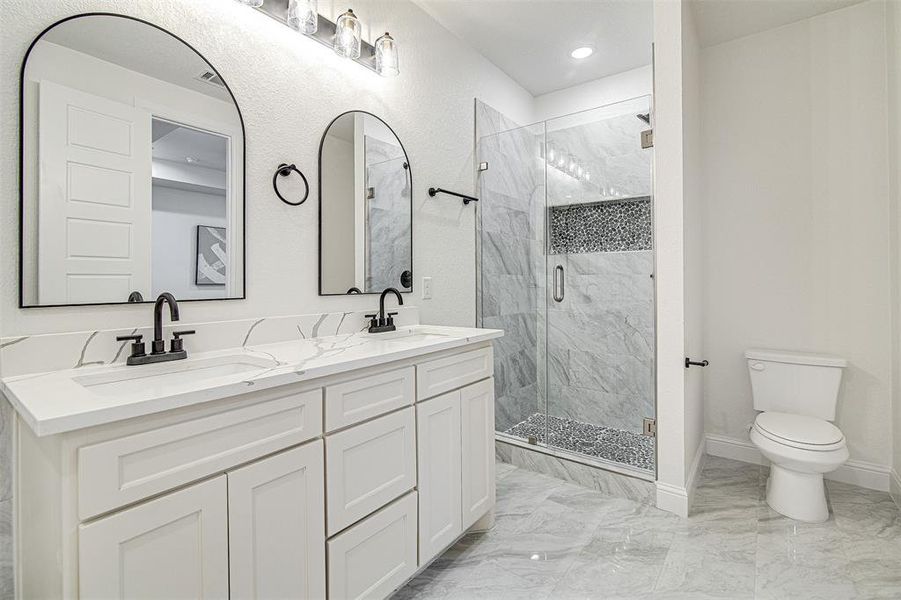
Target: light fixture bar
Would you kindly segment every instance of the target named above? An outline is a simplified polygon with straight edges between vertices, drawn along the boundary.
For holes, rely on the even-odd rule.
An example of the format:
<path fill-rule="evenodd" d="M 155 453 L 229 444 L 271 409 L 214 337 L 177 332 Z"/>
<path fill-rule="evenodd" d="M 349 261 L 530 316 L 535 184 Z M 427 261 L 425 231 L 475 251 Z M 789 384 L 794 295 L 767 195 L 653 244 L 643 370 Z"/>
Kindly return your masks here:
<path fill-rule="evenodd" d="M 319 13 L 318 18 L 318 29 L 316 33 L 310 35 L 301 33 L 299 35 L 316 41 L 330 49 L 334 49 L 334 39 L 336 28 L 336 24 Z M 297 31 L 287 25 L 288 0 L 264 0 L 263 5 L 255 9 L 289 27 L 293 31 Z M 376 73 L 375 50 L 373 45 L 363 40 L 361 46 L 360 57 L 351 60 Z"/>

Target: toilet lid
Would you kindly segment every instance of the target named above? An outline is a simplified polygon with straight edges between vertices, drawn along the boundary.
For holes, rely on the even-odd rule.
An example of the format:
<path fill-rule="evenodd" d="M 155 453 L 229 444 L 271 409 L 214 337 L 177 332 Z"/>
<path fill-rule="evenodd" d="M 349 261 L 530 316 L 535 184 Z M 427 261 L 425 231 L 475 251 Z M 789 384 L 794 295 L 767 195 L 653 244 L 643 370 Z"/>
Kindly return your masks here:
<path fill-rule="evenodd" d="M 818 418 L 778 412 L 765 412 L 758 415 L 755 424 L 761 431 L 786 441 L 788 443 L 818 446 L 825 446 L 837 444 L 844 440 L 843 434 L 836 426 L 829 422 Z"/>

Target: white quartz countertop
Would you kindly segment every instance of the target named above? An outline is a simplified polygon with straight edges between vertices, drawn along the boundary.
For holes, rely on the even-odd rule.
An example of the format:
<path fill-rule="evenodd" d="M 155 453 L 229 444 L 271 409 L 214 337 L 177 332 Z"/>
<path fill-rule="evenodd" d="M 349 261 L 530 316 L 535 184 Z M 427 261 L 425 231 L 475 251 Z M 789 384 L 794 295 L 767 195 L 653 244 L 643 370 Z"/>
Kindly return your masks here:
<path fill-rule="evenodd" d="M 89 367 L 11 377 L 0 380 L 0 386 L 19 414 L 38 436 L 57 434 L 229 397 L 235 395 L 314 379 L 460 347 L 503 336 L 502 330 L 418 325 L 383 334 L 355 333 L 228 349 L 191 355 L 185 360 L 138 366 L 121 365 Z"/>

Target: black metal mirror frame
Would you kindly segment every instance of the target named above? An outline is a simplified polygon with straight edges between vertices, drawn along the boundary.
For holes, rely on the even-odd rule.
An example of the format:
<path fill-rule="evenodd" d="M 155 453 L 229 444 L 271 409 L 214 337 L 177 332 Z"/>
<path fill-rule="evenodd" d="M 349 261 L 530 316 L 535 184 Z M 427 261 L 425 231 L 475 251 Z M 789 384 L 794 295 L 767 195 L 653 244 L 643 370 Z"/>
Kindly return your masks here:
<path fill-rule="evenodd" d="M 247 267 L 246 150 L 246 129 L 240 107 L 232 91 L 225 80 L 213 64 L 193 46 L 180 37 L 158 25 L 136 17 L 108 12 L 89 12 L 76 14 L 57 21 L 47 27 L 36 36 L 29 46 L 23 58 L 20 70 L 19 87 L 19 257 L 18 265 L 19 299 L 19 308 L 42 308 L 121 305 L 148 304 L 152 303 L 154 299 L 137 302 L 106 302 L 67 304 L 25 304 L 24 273 L 24 210 L 25 206 L 24 191 L 24 156 L 25 77 L 28 60 L 35 45 L 52 29 L 66 22 L 81 18 L 98 16 L 123 18 L 138 22 L 154 28 L 177 40 L 204 60 L 213 72 L 219 77 L 232 100 L 238 115 L 242 134 L 242 210 L 243 216 L 242 259 L 242 284 L 241 295 L 226 298 L 190 299 L 179 299 L 179 302 L 209 302 L 247 299 Z"/>
<path fill-rule="evenodd" d="M 323 204 L 322 181 L 322 153 L 325 140 L 331 127 L 337 120 L 346 115 L 359 113 L 371 116 L 384 124 L 394 136 L 404 153 L 410 185 L 410 234 L 411 238 L 410 261 L 410 271 L 413 270 L 414 245 L 413 216 L 413 182 L 412 167 L 406 149 L 394 129 L 378 116 L 367 111 L 361 110 L 349 110 L 338 115 L 330 121 L 325 129 L 320 141 L 318 153 L 318 197 L 319 203 L 318 226 L 318 252 L 319 256 L 318 285 L 319 296 L 344 296 L 349 294 L 378 295 L 382 290 L 370 292 L 361 292 L 355 287 L 343 293 L 324 293 L 322 285 L 323 255 L 322 248 L 322 212 Z M 412 280 L 410 287 L 401 289 L 401 293 L 412 293 L 414 289 Z"/>

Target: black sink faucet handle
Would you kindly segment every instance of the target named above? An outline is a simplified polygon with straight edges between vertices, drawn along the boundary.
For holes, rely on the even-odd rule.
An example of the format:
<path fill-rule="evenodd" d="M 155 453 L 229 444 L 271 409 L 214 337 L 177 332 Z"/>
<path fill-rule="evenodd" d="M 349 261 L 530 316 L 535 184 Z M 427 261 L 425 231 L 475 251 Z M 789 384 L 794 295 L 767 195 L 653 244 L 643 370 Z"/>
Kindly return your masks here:
<path fill-rule="evenodd" d="M 145 345 L 142 340 L 144 335 L 137 334 L 135 335 L 116 336 L 116 340 L 120 342 L 131 341 L 131 356 L 136 357 L 143 356 L 146 354 Z"/>
<path fill-rule="evenodd" d="M 171 340 L 170 349 L 171 352 L 180 352 L 184 350 L 182 335 L 183 336 L 196 334 L 196 330 L 184 330 L 182 331 L 177 331 L 173 332 L 173 339 Z"/>
<path fill-rule="evenodd" d="M 385 325 L 392 326 L 394 325 L 394 317 L 399 313 L 397 312 L 388 312 L 386 316 L 386 320 Z"/>

